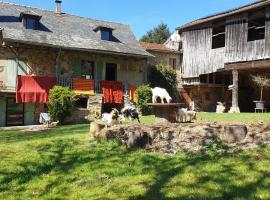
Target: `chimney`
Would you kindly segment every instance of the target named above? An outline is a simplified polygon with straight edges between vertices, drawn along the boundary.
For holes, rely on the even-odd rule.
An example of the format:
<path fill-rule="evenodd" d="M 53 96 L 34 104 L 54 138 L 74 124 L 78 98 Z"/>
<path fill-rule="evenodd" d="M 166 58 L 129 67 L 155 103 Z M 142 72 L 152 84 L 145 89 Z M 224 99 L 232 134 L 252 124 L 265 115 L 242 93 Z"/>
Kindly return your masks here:
<path fill-rule="evenodd" d="M 56 9 L 55 10 L 56 14 L 61 14 L 62 12 L 61 8 L 62 0 L 55 0 L 56 5 Z"/>

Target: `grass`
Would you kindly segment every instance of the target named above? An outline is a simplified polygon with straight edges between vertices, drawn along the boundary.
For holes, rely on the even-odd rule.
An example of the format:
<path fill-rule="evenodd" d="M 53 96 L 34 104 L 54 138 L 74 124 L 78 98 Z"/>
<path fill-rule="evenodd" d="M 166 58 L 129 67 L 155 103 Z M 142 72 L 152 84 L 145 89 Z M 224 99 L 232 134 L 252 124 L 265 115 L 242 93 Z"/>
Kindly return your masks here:
<path fill-rule="evenodd" d="M 256 123 L 260 122 L 265 123 L 270 123 L 270 113 L 228 113 L 216 114 L 218 113 L 211 113 L 202 112 L 198 113 L 198 120 L 202 121 L 219 122 L 228 122 L 247 123 Z"/>
<path fill-rule="evenodd" d="M 60 127 L 44 132 L 38 132 L 0 131 L 0 199 L 10 200 L 15 199 L 66 199 L 107 200 L 111 199 L 136 200 L 152 200 L 165 199 L 169 200 L 186 199 L 270 199 L 270 147 L 261 147 L 254 150 L 250 150 L 234 153 L 228 153 L 221 155 L 214 153 L 199 155 L 193 155 L 179 152 L 176 156 L 170 157 L 155 153 L 150 153 L 140 149 L 127 150 L 114 142 L 106 144 L 96 142 L 88 135 L 89 125 L 74 125 Z M 154 118 L 151 116 L 144 119 L 149 122 Z"/>

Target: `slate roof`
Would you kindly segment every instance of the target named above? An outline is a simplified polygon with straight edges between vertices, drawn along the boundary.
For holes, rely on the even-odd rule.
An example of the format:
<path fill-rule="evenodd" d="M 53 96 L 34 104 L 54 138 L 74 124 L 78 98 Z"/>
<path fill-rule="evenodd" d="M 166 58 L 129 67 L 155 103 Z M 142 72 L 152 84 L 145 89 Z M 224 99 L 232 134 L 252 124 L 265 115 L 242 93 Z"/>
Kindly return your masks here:
<path fill-rule="evenodd" d="M 183 30 L 196 26 L 210 21 L 217 20 L 233 15 L 248 11 L 254 9 L 262 8 L 267 6 L 270 5 L 270 0 L 260 0 L 253 3 L 248 4 L 240 7 L 236 8 L 223 12 L 218 13 L 202 18 L 198 19 L 178 27 L 175 29 L 178 30 L 183 31 Z"/>
<path fill-rule="evenodd" d="M 153 43 L 141 42 L 140 40 L 140 45 L 147 50 L 152 51 L 162 52 L 169 53 L 181 53 L 178 51 L 176 51 L 167 47 L 163 44 L 159 44 Z"/>
<path fill-rule="evenodd" d="M 0 26 L 3 30 L 3 41 L 24 43 L 29 44 L 67 49 L 108 53 L 120 54 L 144 57 L 153 56 L 142 48 L 132 32 L 129 25 L 85 18 L 68 14 L 63 14 L 59 15 L 52 11 L 35 8 L 4 2 L 0 2 Z M 29 13 L 35 13 L 42 17 L 40 21 L 40 30 L 25 29 L 19 18 L 22 12 Z M 121 42 L 103 41 L 98 33 L 93 30 L 99 26 L 102 27 L 108 27 L 113 29 L 113 36 Z"/>

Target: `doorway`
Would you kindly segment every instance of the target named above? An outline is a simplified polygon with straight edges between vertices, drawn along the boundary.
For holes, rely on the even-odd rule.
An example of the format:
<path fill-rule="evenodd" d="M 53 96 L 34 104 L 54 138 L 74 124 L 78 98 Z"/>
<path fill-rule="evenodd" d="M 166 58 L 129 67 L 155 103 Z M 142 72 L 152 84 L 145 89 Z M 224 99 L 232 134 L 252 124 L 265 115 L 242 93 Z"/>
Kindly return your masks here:
<path fill-rule="evenodd" d="M 105 75 L 106 80 L 112 81 L 116 81 L 117 79 L 117 64 L 111 63 L 106 63 L 106 77 Z"/>
<path fill-rule="evenodd" d="M 22 103 L 16 103 L 16 98 L 7 98 L 6 111 L 6 125 L 9 126 L 19 126 L 24 125 L 24 104 Z"/>

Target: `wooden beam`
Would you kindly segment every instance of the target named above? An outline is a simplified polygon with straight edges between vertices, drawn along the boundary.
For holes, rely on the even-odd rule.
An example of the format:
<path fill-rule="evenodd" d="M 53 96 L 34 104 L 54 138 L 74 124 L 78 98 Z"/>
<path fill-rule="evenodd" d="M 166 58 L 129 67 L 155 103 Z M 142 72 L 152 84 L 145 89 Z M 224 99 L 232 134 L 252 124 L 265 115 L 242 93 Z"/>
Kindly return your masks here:
<path fill-rule="evenodd" d="M 241 63 L 237 63 L 225 64 L 225 71 L 238 70 L 242 70 L 257 69 L 261 69 L 259 68 L 263 69 L 266 68 L 270 69 L 270 60 L 261 60 L 259 61 L 254 61 Z"/>

